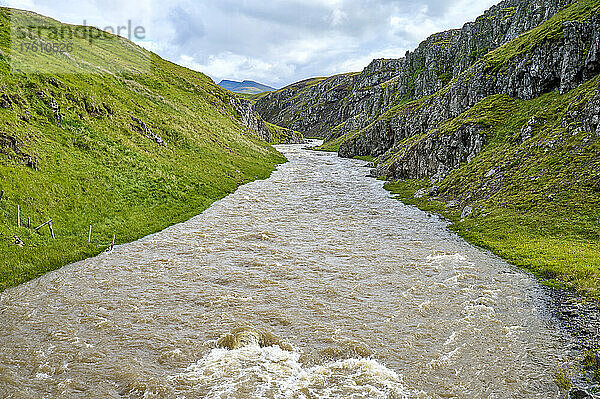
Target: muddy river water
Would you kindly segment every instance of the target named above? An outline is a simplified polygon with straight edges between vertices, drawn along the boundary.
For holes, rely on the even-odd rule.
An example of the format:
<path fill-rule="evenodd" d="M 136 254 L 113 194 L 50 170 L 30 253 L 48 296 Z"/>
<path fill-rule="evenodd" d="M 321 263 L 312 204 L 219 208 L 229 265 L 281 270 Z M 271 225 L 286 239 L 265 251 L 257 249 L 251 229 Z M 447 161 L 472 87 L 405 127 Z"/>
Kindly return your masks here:
<path fill-rule="evenodd" d="M 549 315 L 544 292 L 534 279 L 485 251 L 469 245 L 447 230 L 445 222 L 391 198 L 379 180 L 369 178 L 363 161 L 340 159 L 334 154 L 308 151 L 297 145 L 277 147 L 290 159 L 266 180 L 249 183 L 193 219 L 91 259 L 73 264 L 0 294 L 0 398 L 538 398 L 559 398 L 553 375 L 571 356 L 569 339 L 561 333 Z M 228 334 L 234 344 L 220 348 L 216 341 Z"/>

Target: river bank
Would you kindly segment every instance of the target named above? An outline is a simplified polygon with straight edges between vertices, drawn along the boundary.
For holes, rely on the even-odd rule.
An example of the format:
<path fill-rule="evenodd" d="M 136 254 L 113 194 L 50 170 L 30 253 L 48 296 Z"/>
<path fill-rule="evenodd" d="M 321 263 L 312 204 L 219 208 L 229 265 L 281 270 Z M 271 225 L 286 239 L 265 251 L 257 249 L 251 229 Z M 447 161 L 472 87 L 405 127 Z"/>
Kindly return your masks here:
<path fill-rule="evenodd" d="M 97 255 L 110 247 L 114 236 L 116 245 L 134 241 L 162 230 L 174 224 L 185 221 L 207 209 L 211 204 L 233 192 L 241 185 L 257 179 L 266 179 L 280 162 L 285 161 L 281 155 L 269 150 L 256 139 L 255 149 L 249 150 L 240 147 L 235 159 L 206 170 L 206 163 L 192 154 L 180 152 L 188 161 L 178 166 L 167 159 L 154 158 L 146 160 L 149 172 L 141 172 L 137 169 L 109 168 L 98 170 L 93 179 L 97 183 L 88 185 L 82 194 L 78 180 L 65 180 L 71 169 L 51 169 L 45 173 L 63 184 L 52 186 L 61 192 L 61 201 L 48 199 L 46 183 L 14 173 L 3 179 L 2 185 L 8 192 L 0 203 L 0 209 L 7 217 L 0 222 L 0 292 L 68 264 Z M 18 188 L 23 181 L 28 181 L 36 197 L 27 198 L 23 191 Z M 52 235 L 46 226 L 38 232 L 35 227 L 52 218 L 53 227 Z M 26 217 L 17 227 L 17 204 L 20 204 L 20 213 Z M 96 163 L 91 161 L 86 164 L 96 170 Z M 168 169 L 171 176 L 162 175 L 163 169 Z M 261 146 L 264 152 L 259 157 Z M 22 244 L 15 241 L 17 236 Z M 81 158 L 78 163 L 86 161 Z"/>
<path fill-rule="evenodd" d="M 517 216 L 504 207 L 476 212 L 470 207 L 460 208 L 455 200 L 436 197 L 436 189 L 426 180 L 407 180 L 387 183 L 384 187 L 397 199 L 408 205 L 415 206 L 423 211 L 438 214 L 449 221 L 449 228 L 469 242 L 488 250 L 513 264 L 534 274 L 545 287 L 550 299 L 549 305 L 553 316 L 558 320 L 562 328 L 574 338 L 581 355 L 581 369 L 572 371 L 575 385 L 591 393 L 600 393 L 600 375 L 598 362 L 589 362 L 586 358 L 595 357 L 600 345 L 600 297 L 597 273 L 586 273 L 585 266 L 578 262 L 571 262 L 572 257 L 582 253 L 585 249 L 573 248 L 568 252 L 567 247 L 578 244 L 584 248 L 588 247 L 585 260 L 593 262 L 588 268 L 600 266 L 597 240 L 591 241 L 586 245 L 585 237 L 565 237 L 565 243 L 559 243 L 560 237 L 544 234 L 545 229 L 540 229 L 540 223 L 556 225 L 560 217 L 539 213 L 535 213 L 535 209 Z M 577 218 L 575 210 L 572 217 Z"/>
<path fill-rule="evenodd" d="M 25 199 L 12 184 L 18 184 L 19 174 L 14 174 L 3 181 L 3 187 L 10 190 L 0 205 L 0 210 L 9 216 L 0 223 L 0 292 L 68 264 L 97 255 L 110 247 L 114 236 L 116 245 L 134 241 L 162 230 L 174 224 L 186 221 L 205 210 L 214 202 L 233 192 L 241 185 L 257 179 L 267 179 L 277 165 L 285 160 L 280 155 L 265 149 L 265 154 L 260 157 L 254 157 L 259 152 L 249 151 L 227 166 L 215 168 L 207 173 L 204 162 L 190 159 L 179 168 L 186 173 L 176 173 L 166 180 L 151 173 L 145 176 L 140 173 L 128 173 L 123 169 L 105 169 L 96 175 L 95 179 L 120 180 L 119 186 L 110 188 L 102 184 L 88 186 L 84 195 L 79 192 L 77 181 L 65 182 L 61 185 L 62 197 L 60 203 L 51 200 L 47 203 L 41 204 L 40 198 Z M 23 221 L 17 226 L 16 204 L 20 204 L 20 215 L 34 215 L 29 222 Z M 34 228 L 51 218 L 53 222 L 52 237 L 47 227 L 39 232 Z M 153 159 L 152 169 L 172 168 L 169 162 L 164 162 Z M 42 199 L 47 187 L 28 180 Z M 69 170 L 53 170 L 52 175 L 66 175 Z M 230 174 L 230 168 L 237 168 L 237 175 Z M 36 210 L 36 206 L 43 206 L 41 212 Z M 20 246 L 15 240 L 17 236 L 20 241 Z"/>

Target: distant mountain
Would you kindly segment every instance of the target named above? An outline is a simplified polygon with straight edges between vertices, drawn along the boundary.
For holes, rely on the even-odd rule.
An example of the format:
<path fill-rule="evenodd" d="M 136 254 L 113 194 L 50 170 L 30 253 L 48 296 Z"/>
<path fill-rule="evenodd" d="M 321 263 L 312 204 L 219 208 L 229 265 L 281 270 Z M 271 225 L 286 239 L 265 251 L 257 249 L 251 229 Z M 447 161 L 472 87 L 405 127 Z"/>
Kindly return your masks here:
<path fill-rule="evenodd" d="M 222 80 L 218 85 L 228 90 L 236 93 L 251 94 L 256 94 L 264 92 L 273 91 L 277 89 L 254 81 L 246 80 L 240 82 L 228 80 Z"/>

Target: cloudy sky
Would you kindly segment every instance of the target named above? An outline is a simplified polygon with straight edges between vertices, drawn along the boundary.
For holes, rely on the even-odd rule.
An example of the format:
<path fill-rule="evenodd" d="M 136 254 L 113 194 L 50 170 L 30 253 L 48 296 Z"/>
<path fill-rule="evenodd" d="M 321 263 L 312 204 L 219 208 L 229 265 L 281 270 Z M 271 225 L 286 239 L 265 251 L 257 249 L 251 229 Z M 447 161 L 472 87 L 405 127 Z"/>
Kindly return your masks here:
<path fill-rule="evenodd" d="M 143 26 L 147 34 L 138 43 L 172 61 L 206 73 L 218 82 L 222 79 L 255 80 L 278 88 L 306 78 L 360 70 L 374 58 L 399 58 L 429 35 L 442 30 L 460 27 L 466 22 L 472 20 L 499 0 L 197 0 L 70 0 L 0 0 L 2 5 L 35 11 L 67 23 L 92 25 L 100 28 L 124 26 L 130 21 L 133 27 Z"/>

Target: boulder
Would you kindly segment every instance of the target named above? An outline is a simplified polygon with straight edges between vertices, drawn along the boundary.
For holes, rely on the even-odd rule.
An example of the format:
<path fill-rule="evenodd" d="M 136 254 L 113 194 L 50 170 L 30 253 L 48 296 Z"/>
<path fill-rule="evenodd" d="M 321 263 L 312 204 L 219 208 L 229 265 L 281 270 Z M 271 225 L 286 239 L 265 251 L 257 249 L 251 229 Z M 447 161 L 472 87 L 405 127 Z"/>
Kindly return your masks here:
<path fill-rule="evenodd" d="M 474 209 L 470 206 L 466 206 L 463 210 L 461 214 L 461 219 L 464 219 L 468 217 L 472 214 L 473 210 Z"/>

